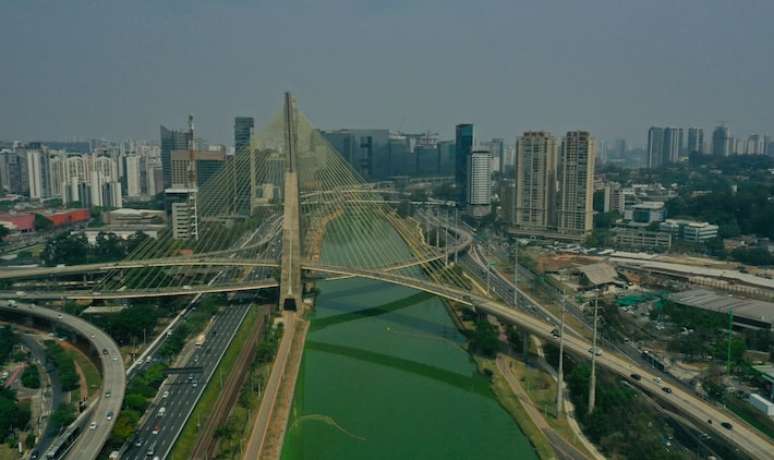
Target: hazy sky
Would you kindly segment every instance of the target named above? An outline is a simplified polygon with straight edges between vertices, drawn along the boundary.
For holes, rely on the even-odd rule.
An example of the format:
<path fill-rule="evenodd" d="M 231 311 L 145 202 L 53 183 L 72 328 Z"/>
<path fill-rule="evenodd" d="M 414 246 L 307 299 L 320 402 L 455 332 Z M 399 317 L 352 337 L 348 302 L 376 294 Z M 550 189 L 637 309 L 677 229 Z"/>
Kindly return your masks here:
<path fill-rule="evenodd" d="M 590 129 L 599 139 L 623 136 L 637 144 L 644 143 L 649 124 L 697 125 L 708 128 L 725 119 L 735 135 L 774 131 L 774 0 L 544 0 L 522 1 L 394 0 L 237 0 L 0 0 L 0 139 L 25 140 L 88 137 L 158 139 L 158 124 L 181 128 L 188 112 L 195 114 L 200 135 L 211 141 L 231 144 L 234 115 L 254 115 L 259 126 L 281 107 L 281 93 L 288 89 L 296 93 L 301 108 L 318 128 L 375 127 L 416 131 L 431 129 L 450 139 L 455 123 L 474 122 L 480 139 L 502 136 L 510 143 L 524 129 L 548 129 L 558 134 L 567 129 Z"/>

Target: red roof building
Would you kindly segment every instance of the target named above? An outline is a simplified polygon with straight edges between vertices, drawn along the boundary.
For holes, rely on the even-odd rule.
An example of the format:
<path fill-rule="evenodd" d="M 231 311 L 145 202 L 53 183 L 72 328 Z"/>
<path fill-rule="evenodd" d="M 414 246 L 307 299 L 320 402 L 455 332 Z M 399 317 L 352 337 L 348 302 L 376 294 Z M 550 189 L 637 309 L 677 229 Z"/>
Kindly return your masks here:
<path fill-rule="evenodd" d="M 53 223 L 55 227 L 59 227 L 67 225 L 70 225 L 82 222 L 86 222 L 91 218 L 89 209 L 77 209 L 65 210 L 57 212 L 42 214 Z"/>
<path fill-rule="evenodd" d="M 34 214 L 29 213 L 25 214 L 9 214 L 0 214 L 0 225 L 3 225 L 11 231 L 16 231 L 25 233 L 34 231 L 34 221 L 35 219 Z"/>

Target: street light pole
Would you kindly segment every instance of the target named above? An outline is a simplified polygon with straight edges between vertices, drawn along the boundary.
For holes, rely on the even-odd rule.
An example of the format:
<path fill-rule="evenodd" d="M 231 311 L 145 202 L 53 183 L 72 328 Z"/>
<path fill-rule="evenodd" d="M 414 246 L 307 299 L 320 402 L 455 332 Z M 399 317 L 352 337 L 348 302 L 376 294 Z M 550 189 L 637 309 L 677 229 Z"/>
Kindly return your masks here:
<path fill-rule="evenodd" d="M 455 228 L 459 228 L 458 221 L 458 210 L 455 206 Z M 454 257 L 454 263 L 456 264 L 458 261 L 458 252 L 459 251 L 455 250 Z"/>
<path fill-rule="evenodd" d="M 563 341 L 564 332 L 565 298 L 562 298 L 562 306 L 560 323 L 559 342 L 559 359 L 558 368 L 557 391 L 557 411 L 556 409 L 557 418 L 560 418 L 563 414 L 563 362 L 564 340 Z"/>
<path fill-rule="evenodd" d="M 448 267 L 449 264 L 448 255 L 448 209 L 445 209 L 444 224 L 444 257 L 445 267 Z"/>
<path fill-rule="evenodd" d="M 598 307 L 598 293 L 596 293 L 594 300 L 593 334 L 591 355 L 591 373 L 589 385 L 588 406 L 588 413 L 589 415 L 593 413 L 595 405 L 595 389 L 596 381 L 595 368 L 597 352 L 597 329 Z"/>
<path fill-rule="evenodd" d="M 518 308 L 519 293 L 518 290 L 518 262 L 519 244 L 517 239 L 515 243 L 514 258 L 514 264 L 513 283 L 514 287 L 513 292 L 513 299 L 514 307 Z"/>

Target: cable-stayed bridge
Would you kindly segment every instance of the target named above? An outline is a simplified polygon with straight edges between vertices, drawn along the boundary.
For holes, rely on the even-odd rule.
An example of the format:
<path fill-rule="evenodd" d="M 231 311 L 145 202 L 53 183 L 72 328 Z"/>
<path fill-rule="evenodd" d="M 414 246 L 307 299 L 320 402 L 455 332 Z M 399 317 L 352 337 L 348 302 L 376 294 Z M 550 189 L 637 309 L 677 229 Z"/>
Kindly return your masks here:
<path fill-rule="evenodd" d="M 391 194 L 366 183 L 305 117 L 290 94 L 285 94 L 282 111 L 260 132 L 253 134 L 249 147 L 236 153 L 223 168 L 199 189 L 189 191 L 183 203 L 191 218 L 179 223 L 173 218 L 171 228 L 154 239 L 148 238 L 122 261 L 61 267 L 36 267 L 0 270 L 0 281 L 13 284 L 0 297 L 38 299 L 125 299 L 278 288 L 278 308 L 292 310 L 303 309 L 304 281 L 321 277 L 358 277 L 377 280 L 428 292 L 458 303 L 466 304 L 550 341 L 555 324 L 489 297 L 468 292 L 464 274 L 452 263 L 471 244 L 471 234 L 448 224 L 449 219 L 431 222 L 399 214 Z M 704 424 L 710 419 L 717 422 L 706 426 L 755 458 L 767 458 L 774 449 L 770 441 L 748 425 L 677 386 L 672 393 L 662 392 L 654 374 L 612 351 L 605 351 L 596 361 Z M 589 359 L 590 343 L 582 337 L 566 337 L 565 346 L 576 355 Z M 61 284 L 62 280 L 88 280 L 88 290 Z M 335 255 L 325 253 L 323 239 L 327 245 L 350 248 Z M 734 430 L 720 429 L 720 421 L 734 419 Z M 24 288 L 24 279 L 36 279 L 35 289 Z M 187 226 L 184 232 L 176 231 L 176 225 Z M 634 381 L 629 377 L 636 373 L 642 377 Z"/>

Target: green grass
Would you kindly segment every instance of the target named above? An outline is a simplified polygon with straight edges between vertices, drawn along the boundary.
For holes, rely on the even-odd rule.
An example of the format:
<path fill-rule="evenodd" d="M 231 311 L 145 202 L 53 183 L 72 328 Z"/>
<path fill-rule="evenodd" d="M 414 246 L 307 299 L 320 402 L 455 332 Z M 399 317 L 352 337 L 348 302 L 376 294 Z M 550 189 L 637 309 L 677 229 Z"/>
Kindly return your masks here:
<path fill-rule="evenodd" d="M 75 351 L 71 349 L 67 349 L 66 352 L 75 362 L 84 374 L 88 387 L 88 391 L 90 395 L 95 392 L 100 388 L 102 381 L 102 377 L 97 368 L 92 361 L 87 358 L 84 354 L 79 351 Z"/>
<path fill-rule="evenodd" d="M 513 418 L 530 441 L 534 447 L 540 459 L 555 459 L 556 456 L 547 437 L 534 423 L 524 408 L 516 395 L 514 394 L 506 380 L 499 371 L 493 360 L 482 359 L 477 357 L 476 359 L 482 369 L 489 369 L 492 373 L 492 377 L 491 386 L 499 402 Z"/>
<path fill-rule="evenodd" d="M 182 431 L 180 436 L 174 446 L 170 458 L 174 460 L 185 460 L 189 459 L 198 440 L 198 436 L 196 424 L 197 420 L 203 425 L 213 408 L 221 392 L 219 373 L 223 372 L 223 377 L 227 378 L 238 356 L 249 336 L 253 331 L 257 318 L 257 309 L 253 307 L 248 312 L 239 330 L 228 348 L 195 408 Z"/>

